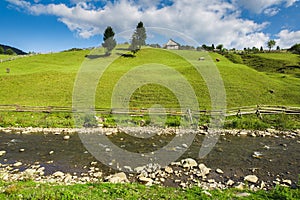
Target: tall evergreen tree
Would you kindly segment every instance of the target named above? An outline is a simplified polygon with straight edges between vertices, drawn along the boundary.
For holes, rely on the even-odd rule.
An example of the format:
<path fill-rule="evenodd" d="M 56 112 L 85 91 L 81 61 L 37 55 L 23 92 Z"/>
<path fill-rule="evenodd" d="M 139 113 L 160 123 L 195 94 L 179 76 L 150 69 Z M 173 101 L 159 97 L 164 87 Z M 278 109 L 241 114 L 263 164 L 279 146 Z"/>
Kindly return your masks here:
<path fill-rule="evenodd" d="M 116 47 L 116 40 L 114 38 L 115 34 L 112 28 L 113 27 L 108 26 L 105 31 L 104 34 L 103 39 L 104 43 L 102 45 L 105 49 L 106 47 L 106 53 L 107 55 L 111 53 L 110 52 Z"/>
<path fill-rule="evenodd" d="M 135 31 L 132 36 L 130 50 L 134 52 L 138 51 L 144 45 L 146 45 L 146 40 L 147 36 L 145 27 L 144 26 L 143 22 L 139 22 L 137 26 Z"/>
<path fill-rule="evenodd" d="M 144 45 L 146 45 L 146 40 L 147 36 L 145 27 L 144 26 L 143 22 L 140 21 L 137 26 L 136 30 L 137 36 L 138 45 L 139 49 Z"/>

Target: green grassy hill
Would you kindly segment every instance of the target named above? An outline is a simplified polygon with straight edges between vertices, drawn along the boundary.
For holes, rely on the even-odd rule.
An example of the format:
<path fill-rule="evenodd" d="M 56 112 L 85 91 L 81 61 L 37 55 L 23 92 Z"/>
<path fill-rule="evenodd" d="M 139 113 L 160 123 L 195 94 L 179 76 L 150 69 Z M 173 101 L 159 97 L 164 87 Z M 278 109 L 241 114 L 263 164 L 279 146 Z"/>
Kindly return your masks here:
<path fill-rule="evenodd" d="M 243 61 L 243 63 L 259 71 L 267 72 L 271 72 L 285 74 L 289 74 L 294 75 L 294 76 L 299 78 L 300 76 L 300 56 L 296 54 L 288 53 L 280 53 L 276 52 L 278 53 L 268 53 L 248 54 L 242 55 Z"/>
<path fill-rule="evenodd" d="M 89 54 L 89 50 L 82 50 L 49 54 L 20 58 L 10 62 L 0 63 L 0 105 L 7 104 L 14 104 L 32 106 L 72 106 L 72 95 L 74 83 L 78 71 L 82 63 L 85 59 L 90 60 L 84 57 Z M 263 104 L 274 105 L 285 105 L 300 106 L 300 79 L 295 76 L 292 72 L 284 75 L 276 72 L 270 73 L 256 70 L 243 64 L 234 64 L 226 58 L 216 53 L 211 53 L 212 60 L 219 58 L 221 62 L 215 62 L 222 76 L 226 90 L 228 107 L 234 107 Z M 190 64 L 172 51 L 157 49 L 146 48 L 137 53 L 135 58 L 119 57 L 119 55 L 127 52 L 120 48 L 114 51 L 111 56 L 116 58 L 103 75 L 98 86 L 96 98 L 96 107 L 106 108 L 110 107 L 110 98 L 114 87 L 118 80 L 127 72 L 135 66 L 151 63 L 160 63 L 166 65 L 175 69 L 182 74 L 191 84 L 197 96 L 201 108 L 210 108 L 210 98 L 208 94 L 208 90 L 202 78 Z M 135 92 L 131 98 L 131 107 L 150 107 L 151 105 L 160 103 L 168 107 L 176 107 L 178 103 L 173 93 L 158 85 L 152 84 L 153 85 L 144 86 Z M 204 55 L 203 53 L 195 51 L 183 51 L 196 59 Z M 103 56 L 95 56 L 95 58 L 89 59 L 99 63 L 106 62 L 108 58 Z M 7 75 L 6 68 L 10 68 L 11 72 Z M 104 54 L 104 50 L 100 49 L 100 54 Z M 286 54 L 287 58 L 292 54 Z M 165 77 L 169 74 L 161 74 Z M 268 56 L 268 54 L 264 54 L 261 56 Z"/>

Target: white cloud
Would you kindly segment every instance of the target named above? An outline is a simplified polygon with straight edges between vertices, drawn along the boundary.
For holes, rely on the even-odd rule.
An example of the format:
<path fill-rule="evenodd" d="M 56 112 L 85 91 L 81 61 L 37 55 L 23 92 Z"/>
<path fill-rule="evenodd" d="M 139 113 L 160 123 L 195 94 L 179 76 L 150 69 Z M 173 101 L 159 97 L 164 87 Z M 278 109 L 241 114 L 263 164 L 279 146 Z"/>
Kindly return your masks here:
<path fill-rule="evenodd" d="M 290 31 L 285 29 L 285 30 L 280 31 L 276 36 L 279 38 L 274 41 L 276 41 L 276 45 L 280 46 L 282 48 L 289 48 L 295 44 L 298 43 L 299 45 L 300 41 L 300 31 Z"/>
<path fill-rule="evenodd" d="M 273 16 L 277 14 L 280 10 L 279 8 L 268 8 L 264 10 L 264 14 L 268 16 Z"/>
<path fill-rule="evenodd" d="M 234 3 L 238 5 L 255 13 L 259 14 L 264 12 L 265 10 L 270 8 L 273 7 L 273 9 L 279 8 L 273 6 L 278 6 L 283 4 L 285 7 L 289 7 L 295 4 L 298 0 L 233 0 Z"/>
<path fill-rule="evenodd" d="M 92 6 L 91 1 L 72 0 L 74 4 L 70 6 L 63 4 L 51 4 L 33 3 L 23 0 L 6 0 L 10 3 L 32 14 L 39 15 L 45 14 L 57 16 L 59 21 L 65 24 L 71 31 L 75 31 L 80 37 L 87 38 L 97 34 L 102 34 L 104 30 L 107 26 L 112 26 L 117 33 L 131 29 L 134 29 L 138 21 L 142 20 L 147 27 L 160 27 L 173 30 L 178 31 L 193 38 L 201 44 L 218 44 L 222 43 L 227 48 L 240 48 L 256 46 L 257 47 L 264 46 L 264 43 L 270 38 L 261 31 L 269 24 L 265 23 L 260 24 L 250 20 L 240 18 L 240 12 L 234 4 L 221 0 L 174 0 L 172 5 L 157 9 L 157 5 L 161 3 L 161 0 L 149 1 L 146 7 L 143 3 L 145 0 L 134 1 L 130 0 L 120 0 L 113 3 L 107 3 L 103 8 L 96 8 Z"/>

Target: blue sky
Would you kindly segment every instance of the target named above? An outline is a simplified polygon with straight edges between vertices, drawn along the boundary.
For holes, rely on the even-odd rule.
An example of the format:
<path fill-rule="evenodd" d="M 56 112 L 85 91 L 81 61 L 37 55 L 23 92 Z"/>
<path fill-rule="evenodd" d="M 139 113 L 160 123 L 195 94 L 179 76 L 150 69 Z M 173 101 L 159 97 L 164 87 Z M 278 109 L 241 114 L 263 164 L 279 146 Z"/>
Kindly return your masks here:
<path fill-rule="evenodd" d="M 16 47 L 25 51 L 46 52 L 54 52 L 76 47 L 81 48 L 99 46 L 102 42 L 102 34 L 107 26 L 112 26 L 116 33 L 118 42 L 129 41 L 133 30 L 139 21 L 143 21 L 148 31 L 147 43 L 164 43 L 170 37 L 180 42 L 192 45 L 213 44 L 223 44 L 227 48 L 243 49 L 245 47 L 266 47 L 266 42 L 274 38 L 278 46 L 286 49 L 296 43 L 300 43 L 300 0 L 151 0 L 115 0 L 109 1 L 97 0 L 2 0 L 0 3 L 1 30 L 0 43 Z"/>

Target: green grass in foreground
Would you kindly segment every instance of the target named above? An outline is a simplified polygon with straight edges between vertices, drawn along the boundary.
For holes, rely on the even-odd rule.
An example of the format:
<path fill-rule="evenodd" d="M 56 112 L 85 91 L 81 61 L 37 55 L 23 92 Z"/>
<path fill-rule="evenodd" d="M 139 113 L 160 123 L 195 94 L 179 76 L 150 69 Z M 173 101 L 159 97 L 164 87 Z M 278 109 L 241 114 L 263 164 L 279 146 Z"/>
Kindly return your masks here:
<path fill-rule="evenodd" d="M 67 186 L 63 185 L 54 185 L 30 182 L 22 182 L 8 183 L 1 181 L 0 184 L 0 199 L 29 199 L 33 200 L 42 199 L 62 199 L 66 200 L 83 199 L 158 199 L 215 199 L 259 199 L 283 199 L 287 200 L 300 199 L 300 189 L 292 189 L 285 187 L 277 187 L 269 191 L 259 191 L 255 192 L 246 190 L 243 191 L 235 189 L 219 190 L 213 190 L 206 193 L 201 189 L 197 187 L 185 190 L 183 189 L 163 187 L 157 186 L 147 187 L 143 185 L 135 184 L 112 184 L 108 183 L 90 184 L 80 184 Z M 242 193 L 246 193 L 250 196 L 244 197 L 236 197 Z"/>
<path fill-rule="evenodd" d="M 30 127 L 53 128 L 55 127 L 60 128 L 74 128 L 75 124 L 74 117 L 72 113 L 65 113 L 61 112 L 57 113 L 43 113 L 21 112 L 0 112 L 0 127 Z M 274 115 L 263 115 L 262 119 L 258 118 L 255 114 L 251 115 L 245 115 L 241 117 L 233 116 L 227 117 L 224 123 L 224 128 L 229 129 L 237 129 L 260 130 L 264 130 L 268 128 L 274 128 L 280 130 L 291 130 L 300 129 L 300 116 L 298 115 L 272 114 Z M 150 125 L 151 121 L 150 117 L 146 114 L 144 117 L 138 116 L 133 117 L 129 119 L 125 118 L 123 119 L 127 121 L 124 123 L 128 125 L 131 124 L 139 125 L 143 123 L 145 125 Z M 162 127 L 169 126 L 171 127 L 179 126 L 181 121 L 180 116 L 172 116 L 168 115 L 164 124 L 157 123 L 154 125 Z M 115 127 L 117 124 L 114 117 L 116 117 L 109 114 L 97 115 L 106 119 L 103 123 L 104 127 Z M 202 115 L 199 120 L 198 125 L 203 125 L 209 123 L 210 117 Z M 87 123 L 95 124 L 93 116 Z M 118 124 L 121 122 L 122 118 L 118 117 Z"/>

